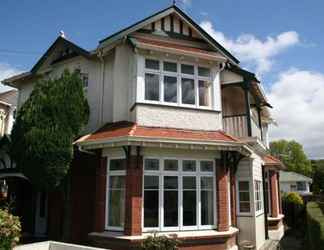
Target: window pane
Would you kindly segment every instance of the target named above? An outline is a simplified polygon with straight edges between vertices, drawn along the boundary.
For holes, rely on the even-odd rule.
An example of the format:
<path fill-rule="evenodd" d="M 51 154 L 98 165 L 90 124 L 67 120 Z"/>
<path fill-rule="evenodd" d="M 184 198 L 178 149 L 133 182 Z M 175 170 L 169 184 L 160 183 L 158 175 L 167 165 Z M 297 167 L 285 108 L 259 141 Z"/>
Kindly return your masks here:
<path fill-rule="evenodd" d="M 208 68 L 202 67 L 198 67 L 198 75 L 201 76 L 206 77 L 210 77 L 210 69 Z"/>
<path fill-rule="evenodd" d="M 125 177 L 123 176 L 110 176 L 109 179 L 109 188 L 112 189 L 123 189 L 125 186 Z"/>
<path fill-rule="evenodd" d="M 159 101 L 159 75 L 146 73 L 145 76 L 145 100 Z"/>
<path fill-rule="evenodd" d="M 199 105 L 202 106 L 210 106 L 210 83 L 207 81 L 199 80 Z"/>
<path fill-rule="evenodd" d="M 201 177 L 201 189 L 208 189 L 213 190 L 213 177 Z"/>
<path fill-rule="evenodd" d="M 201 224 L 204 225 L 213 225 L 214 221 L 214 202 L 213 191 L 208 191 L 202 190 L 201 193 Z"/>
<path fill-rule="evenodd" d="M 200 171 L 205 172 L 213 172 L 213 162 L 211 161 L 201 161 L 200 164 Z"/>
<path fill-rule="evenodd" d="M 196 225 L 196 208 L 197 204 L 196 195 L 196 191 L 188 191 L 184 190 L 183 193 L 183 225 L 186 226 L 191 226 Z"/>
<path fill-rule="evenodd" d="M 164 163 L 164 170 L 167 171 L 178 171 L 178 160 L 165 160 Z"/>
<path fill-rule="evenodd" d="M 154 189 L 158 190 L 159 188 L 159 177 L 157 176 L 144 176 L 144 189 Z"/>
<path fill-rule="evenodd" d="M 109 170 L 113 171 L 124 170 L 126 169 L 125 159 L 111 159 L 109 163 Z"/>
<path fill-rule="evenodd" d="M 187 104 L 195 104 L 195 93 L 194 80 L 192 79 L 182 78 L 181 87 L 182 99 L 182 103 Z"/>
<path fill-rule="evenodd" d="M 173 226 L 178 226 L 178 177 L 174 176 L 165 176 L 164 179 L 164 204 L 163 202 L 164 208 L 164 226 L 168 227 Z"/>
<path fill-rule="evenodd" d="M 164 101 L 169 102 L 177 103 L 177 78 L 175 77 L 168 76 L 164 76 Z"/>
<path fill-rule="evenodd" d="M 250 212 L 250 203 L 248 202 L 240 202 L 240 212 Z"/>
<path fill-rule="evenodd" d="M 239 184 L 239 190 L 241 191 L 245 190 L 248 191 L 249 189 L 249 182 L 245 181 L 240 181 Z"/>
<path fill-rule="evenodd" d="M 159 160 L 157 159 L 145 159 L 145 164 L 144 162 L 145 168 L 144 166 L 145 170 L 154 171 L 158 171 L 159 169 Z"/>
<path fill-rule="evenodd" d="M 239 200 L 242 201 L 249 201 L 250 199 L 250 197 L 249 192 L 239 192 Z"/>
<path fill-rule="evenodd" d="M 164 179 L 164 189 L 170 189 L 174 190 L 178 189 L 178 177 L 176 176 L 165 176 Z"/>
<path fill-rule="evenodd" d="M 196 171 L 196 161 L 190 160 L 183 160 L 182 165 L 183 171 L 188 172 L 192 172 Z"/>
<path fill-rule="evenodd" d="M 111 190 L 109 191 L 109 195 L 108 212 L 109 210 L 108 219 L 108 225 L 112 227 L 123 227 L 124 225 L 124 217 L 125 211 L 124 207 L 125 203 L 125 191 L 123 190 Z"/>
<path fill-rule="evenodd" d="M 177 72 L 177 64 L 172 62 L 165 62 L 164 61 L 163 66 L 164 71 L 175 72 Z"/>
<path fill-rule="evenodd" d="M 181 64 L 181 73 L 185 74 L 189 74 L 194 75 L 194 66 L 192 65 Z"/>
<path fill-rule="evenodd" d="M 144 227 L 158 227 L 158 220 L 159 198 L 159 177 L 157 176 L 144 176 Z M 156 189 L 154 190 L 151 189 Z"/>
<path fill-rule="evenodd" d="M 194 189 L 195 191 L 196 187 L 196 177 L 194 176 L 184 176 L 183 179 L 183 189 Z"/>
<path fill-rule="evenodd" d="M 146 59 L 145 62 L 145 66 L 148 70 L 149 69 L 159 70 L 159 62 L 158 60 Z"/>

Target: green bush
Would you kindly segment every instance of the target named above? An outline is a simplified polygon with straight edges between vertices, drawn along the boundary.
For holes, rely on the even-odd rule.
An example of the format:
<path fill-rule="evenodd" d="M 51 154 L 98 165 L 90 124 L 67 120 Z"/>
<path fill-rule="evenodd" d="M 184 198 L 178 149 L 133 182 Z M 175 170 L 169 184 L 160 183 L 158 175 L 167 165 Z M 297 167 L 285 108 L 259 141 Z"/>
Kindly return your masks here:
<path fill-rule="evenodd" d="M 303 205 L 303 203 L 304 203 L 302 198 L 298 193 L 294 192 L 290 192 L 283 196 L 284 201 L 288 203 L 291 203 L 297 205 Z"/>
<path fill-rule="evenodd" d="M 319 250 L 324 249 L 324 215 L 318 203 L 316 202 L 309 202 L 307 205 L 307 236 L 310 248 L 310 249 L 315 250 Z"/>
<path fill-rule="evenodd" d="M 153 236 L 148 236 L 143 242 L 141 246 L 141 250 L 176 250 L 179 243 L 179 241 L 175 238 L 170 238 L 166 236 L 158 236 L 157 233 L 154 233 Z"/>
<path fill-rule="evenodd" d="M 0 209 L 0 249 L 3 250 L 11 250 L 19 241 L 21 230 L 21 226 L 20 222 L 19 217 L 15 216 L 12 215 L 7 208 L 3 209 Z"/>

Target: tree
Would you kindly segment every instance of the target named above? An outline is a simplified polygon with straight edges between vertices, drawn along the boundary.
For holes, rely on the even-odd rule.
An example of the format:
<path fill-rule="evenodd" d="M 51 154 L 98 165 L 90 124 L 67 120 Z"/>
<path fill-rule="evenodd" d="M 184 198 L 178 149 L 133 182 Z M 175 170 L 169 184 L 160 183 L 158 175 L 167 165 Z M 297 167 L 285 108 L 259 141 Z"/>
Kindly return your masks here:
<path fill-rule="evenodd" d="M 297 142 L 293 140 L 289 141 L 285 140 L 277 140 L 279 141 L 274 141 L 270 143 L 270 150 L 271 154 L 280 159 L 285 165 L 289 171 L 293 171 L 307 176 L 311 176 L 312 174 L 312 169 L 311 162 L 308 158 L 305 153 L 302 145 Z"/>
<path fill-rule="evenodd" d="M 319 193 L 323 191 L 324 189 L 324 160 L 312 160 L 313 174 L 313 182 L 312 189 L 314 193 Z"/>
<path fill-rule="evenodd" d="M 20 109 L 12 131 L 12 138 L 11 155 L 15 161 L 17 167 L 30 179 L 33 184 L 41 190 L 51 190 L 59 186 L 61 182 L 68 172 L 73 156 L 73 142 L 80 134 L 84 126 L 87 124 L 89 116 L 89 108 L 85 94 L 84 94 L 82 81 L 77 72 L 71 73 L 65 71 L 58 79 L 41 80 L 36 83 L 30 96 Z"/>

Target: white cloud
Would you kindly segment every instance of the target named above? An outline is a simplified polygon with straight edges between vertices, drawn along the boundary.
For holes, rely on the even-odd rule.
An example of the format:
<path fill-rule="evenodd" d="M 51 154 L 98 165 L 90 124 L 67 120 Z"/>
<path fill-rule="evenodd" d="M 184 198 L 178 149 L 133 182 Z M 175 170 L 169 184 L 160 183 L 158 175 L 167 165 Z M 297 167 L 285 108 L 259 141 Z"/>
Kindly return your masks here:
<path fill-rule="evenodd" d="M 204 29 L 222 45 L 227 49 L 237 56 L 242 62 L 248 64 L 248 66 L 254 66 L 257 74 L 260 75 L 263 73 L 270 71 L 275 57 L 276 56 L 288 48 L 299 43 L 299 37 L 298 33 L 294 31 L 290 31 L 284 32 L 274 37 L 269 36 L 263 40 L 259 39 L 251 34 L 243 34 L 235 39 L 231 39 L 227 37 L 221 32 L 214 29 L 213 24 L 209 21 L 204 21 L 199 25 Z"/>
<path fill-rule="evenodd" d="M 273 126 L 271 130 L 271 139 L 278 139 L 283 138 L 290 139 L 294 139 L 303 144 L 309 156 L 318 158 L 319 157 L 324 158 L 324 74 L 316 72 L 295 69 L 291 69 L 280 74 L 277 81 L 272 86 L 269 92 L 269 99 L 274 108 L 272 111 L 273 116 L 278 123 L 278 127 Z"/>
<path fill-rule="evenodd" d="M 21 73 L 23 71 L 16 69 L 18 68 L 13 67 L 8 64 L 2 63 L 0 61 L 0 92 L 2 92 L 11 88 L 7 86 L 4 86 L 2 83 L 1 85 L 1 81 L 11 76 Z"/>
<path fill-rule="evenodd" d="M 179 0 L 179 4 L 182 5 L 183 8 L 185 9 L 189 7 L 191 7 L 191 2 L 192 4 L 191 0 Z"/>

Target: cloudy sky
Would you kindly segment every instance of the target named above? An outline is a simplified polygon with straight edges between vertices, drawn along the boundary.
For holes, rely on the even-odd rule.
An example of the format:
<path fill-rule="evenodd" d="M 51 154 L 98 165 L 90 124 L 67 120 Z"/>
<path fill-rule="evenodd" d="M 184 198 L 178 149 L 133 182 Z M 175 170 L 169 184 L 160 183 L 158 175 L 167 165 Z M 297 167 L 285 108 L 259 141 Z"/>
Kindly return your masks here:
<path fill-rule="evenodd" d="M 279 126 L 272 128 L 271 139 L 281 138 L 294 139 L 302 143 L 310 157 L 324 158 L 324 42 L 324 34 L 321 29 L 324 23 L 324 2 L 319 0 L 310 2 L 305 0 L 293 1 L 285 1 L 279 0 L 265 1 L 251 0 L 247 1 L 231 0 L 177 0 L 178 5 L 184 10 L 220 43 L 240 59 L 242 67 L 257 73 L 267 91 L 271 103 L 274 107 L 272 113 Z M 133 1 L 129 0 L 119 1 L 96 0 L 96 4 L 91 0 L 58 1 L 28 0 L 2 0 L 0 11 L 0 81 L 8 76 L 30 69 L 41 55 L 56 38 L 60 30 L 64 30 L 68 38 L 87 49 L 94 49 L 99 41 L 114 32 L 143 18 L 169 5 L 172 0 L 157 0 L 153 1 L 141 0 Z M 0 91 L 5 89 L 2 85 Z"/>

